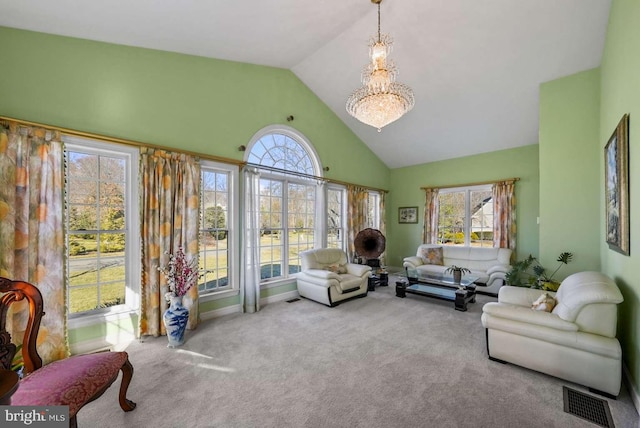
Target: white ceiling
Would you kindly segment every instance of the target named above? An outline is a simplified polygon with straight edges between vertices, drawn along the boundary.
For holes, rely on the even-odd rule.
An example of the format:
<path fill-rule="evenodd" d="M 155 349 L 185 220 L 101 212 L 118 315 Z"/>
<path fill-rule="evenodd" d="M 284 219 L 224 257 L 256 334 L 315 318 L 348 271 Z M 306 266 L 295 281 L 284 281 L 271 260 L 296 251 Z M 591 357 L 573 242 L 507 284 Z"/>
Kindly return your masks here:
<path fill-rule="evenodd" d="M 376 7 L 368 0 L 262 0 L 173 0 L 0 0 L 0 25 L 69 36 L 291 69 L 323 101 L 391 168 L 399 167 L 538 143 L 538 95 L 540 83 L 600 65 L 611 0 L 384 0 L 382 4 L 382 32 L 390 34 L 395 41 L 391 57 L 400 69 L 398 81 L 413 87 L 417 104 L 413 110 L 381 132 L 358 122 L 344 111 L 346 98 L 360 85 L 360 73 L 368 60 L 368 40 L 377 30 Z"/>

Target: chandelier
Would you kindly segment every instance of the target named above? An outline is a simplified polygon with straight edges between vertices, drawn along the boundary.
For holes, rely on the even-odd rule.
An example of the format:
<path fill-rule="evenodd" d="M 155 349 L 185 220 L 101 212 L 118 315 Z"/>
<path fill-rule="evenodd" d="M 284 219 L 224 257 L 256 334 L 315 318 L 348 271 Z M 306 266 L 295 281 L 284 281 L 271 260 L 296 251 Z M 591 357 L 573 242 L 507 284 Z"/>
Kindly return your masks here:
<path fill-rule="evenodd" d="M 413 108 L 415 101 L 412 89 L 407 85 L 396 82 L 397 69 L 392 60 L 386 58 L 391 53 L 392 40 L 388 34 L 380 34 L 380 4 L 383 0 L 370 0 L 378 6 L 378 29 L 377 36 L 370 37 L 369 46 L 369 54 L 372 60 L 364 69 L 362 73 L 362 80 L 363 86 L 352 93 L 346 102 L 346 109 L 349 114 L 365 124 L 375 127 L 380 133 L 382 128 L 398 119 Z"/>

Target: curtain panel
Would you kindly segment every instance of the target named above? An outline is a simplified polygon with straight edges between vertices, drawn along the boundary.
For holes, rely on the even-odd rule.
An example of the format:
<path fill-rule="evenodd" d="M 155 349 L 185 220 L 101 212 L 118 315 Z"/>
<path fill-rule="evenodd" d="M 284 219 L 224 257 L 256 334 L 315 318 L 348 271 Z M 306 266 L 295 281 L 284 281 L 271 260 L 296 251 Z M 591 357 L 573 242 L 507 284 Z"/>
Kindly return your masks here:
<path fill-rule="evenodd" d="M 425 189 L 426 197 L 424 211 L 423 239 L 423 243 L 428 244 L 436 244 L 438 240 L 439 204 L 439 189 L 435 188 Z"/>
<path fill-rule="evenodd" d="M 350 260 L 354 261 L 356 253 L 354 244 L 357 233 L 366 228 L 367 228 L 367 212 L 368 190 L 359 186 L 347 185 L 347 219 L 348 253 Z"/>
<path fill-rule="evenodd" d="M 245 167 L 243 174 L 243 206 L 241 210 L 244 214 L 242 227 L 243 233 L 243 243 L 241 251 L 241 258 L 242 259 L 240 293 L 242 310 L 246 313 L 253 313 L 260 310 L 260 288 L 261 284 L 260 265 L 260 173 L 256 168 Z"/>
<path fill-rule="evenodd" d="M 494 230 L 493 243 L 494 247 L 507 248 L 512 249 L 512 258 L 515 258 L 516 244 L 516 208 L 515 185 L 515 181 L 504 181 L 493 184 L 492 195 L 494 203 Z"/>
<path fill-rule="evenodd" d="M 64 276 L 64 235 L 63 208 L 64 204 L 63 157 L 63 147 L 59 133 L 39 128 L 28 127 L 9 122 L 0 127 L 0 276 L 15 280 L 22 280 L 34 284 L 43 295 L 45 316 L 40 327 L 37 347 L 44 364 L 68 357 L 69 351 L 67 336 L 66 291 Z M 28 315 L 28 307 L 24 301 L 11 306 L 13 313 L 6 328 L 11 332 L 14 343 L 21 344 Z"/>
<path fill-rule="evenodd" d="M 169 291 L 166 279 L 158 270 L 158 266 L 166 266 L 169 260 L 169 253 L 174 254 L 181 246 L 188 260 L 197 259 L 199 254 L 199 206 L 200 166 L 196 158 L 185 154 L 179 154 L 143 147 L 141 151 L 140 169 L 141 183 L 141 240 L 142 258 L 140 335 L 158 336 L 167 334 L 161 318 L 168 305 L 164 296 Z M 189 310 L 188 329 L 195 329 L 199 320 L 197 286 L 193 286 L 185 296 L 184 304 Z"/>

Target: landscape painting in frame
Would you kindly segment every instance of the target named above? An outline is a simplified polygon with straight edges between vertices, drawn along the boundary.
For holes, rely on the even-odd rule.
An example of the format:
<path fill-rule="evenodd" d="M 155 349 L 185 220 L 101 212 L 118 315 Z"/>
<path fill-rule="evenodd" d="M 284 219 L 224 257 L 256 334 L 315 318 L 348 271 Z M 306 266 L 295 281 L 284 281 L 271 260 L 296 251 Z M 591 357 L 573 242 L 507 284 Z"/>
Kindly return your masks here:
<path fill-rule="evenodd" d="M 398 215 L 399 223 L 418 223 L 418 207 L 400 207 Z"/>
<path fill-rule="evenodd" d="M 605 191 L 606 213 L 606 241 L 611 249 L 626 255 L 630 255 L 629 207 L 628 182 L 628 129 L 629 115 L 625 114 L 620 121 L 605 147 L 604 151 L 605 161 Z"/>

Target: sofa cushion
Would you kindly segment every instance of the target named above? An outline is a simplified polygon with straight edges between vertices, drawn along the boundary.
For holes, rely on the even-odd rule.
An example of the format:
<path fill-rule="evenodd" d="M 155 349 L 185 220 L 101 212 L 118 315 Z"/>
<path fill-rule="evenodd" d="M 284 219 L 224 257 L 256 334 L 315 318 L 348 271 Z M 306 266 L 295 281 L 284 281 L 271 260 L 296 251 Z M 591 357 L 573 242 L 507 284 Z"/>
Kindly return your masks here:
<path fill-rule="evenodd" d="M 439 265 L 441 266 L 444 265 L 443 248 L 440 246 L 433 246 L 435 247 L 428 246 L 424 246 L 421 248 L 421 252 L 420 256 L 424 264 Z"/>

